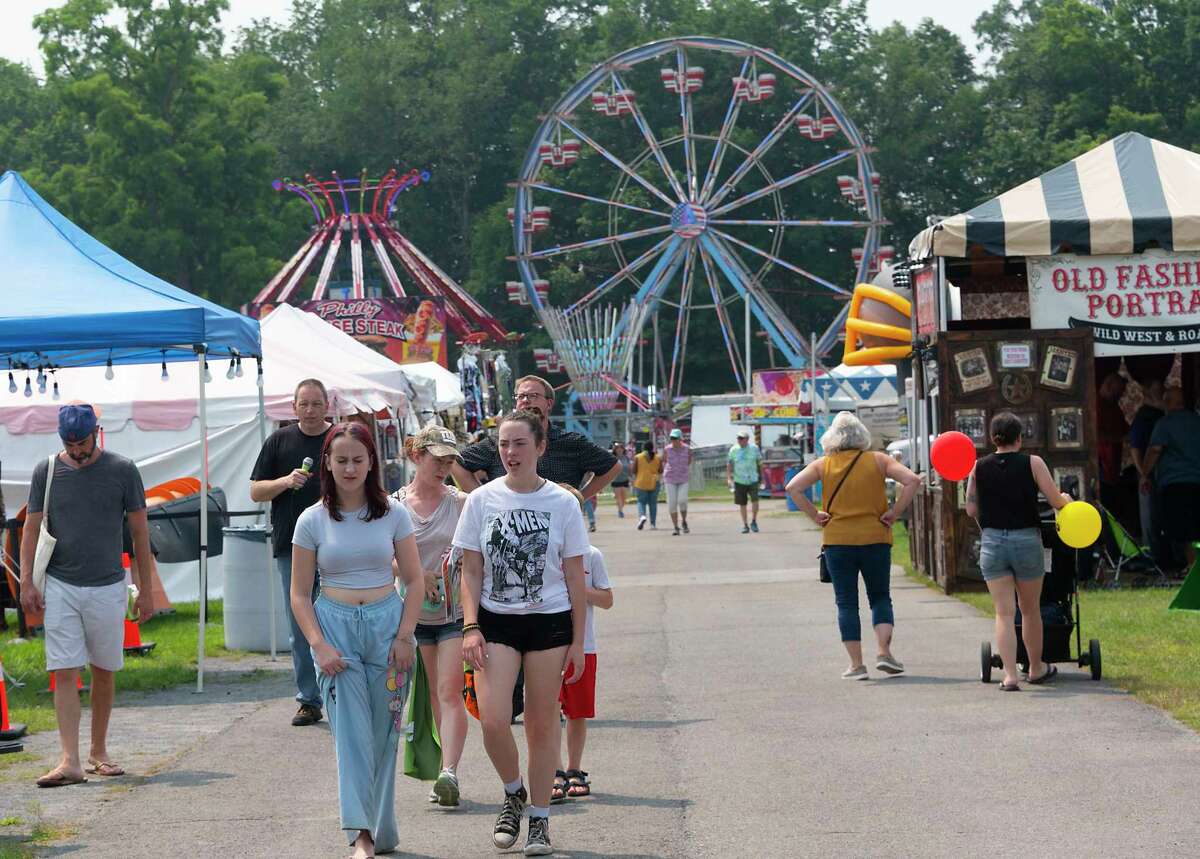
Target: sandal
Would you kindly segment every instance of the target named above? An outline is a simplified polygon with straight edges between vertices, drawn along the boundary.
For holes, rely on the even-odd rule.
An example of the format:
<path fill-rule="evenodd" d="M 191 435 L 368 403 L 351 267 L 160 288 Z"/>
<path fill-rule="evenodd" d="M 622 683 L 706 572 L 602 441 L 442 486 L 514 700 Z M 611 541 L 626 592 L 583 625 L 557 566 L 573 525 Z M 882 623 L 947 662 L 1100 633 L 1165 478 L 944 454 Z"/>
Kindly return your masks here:
<path fill-rule="evenodd" d="M 558 769 L 555 774 L 555 779 L 551 795 L 551 804 L 560 804 L 566 801 L 568 795 L 567 788 L 568 784 L 567 779 L 567 773 Z"/>
<path fill-rule="evenodd" d="M 590 796 L 590 783 L 587 777 L 588 773 L 581 770 L 568 770 L 566 774 L 568 778 L 567 796 L 574 798 Z"/>
<path fill-rule="evenodd" d="M 94 759 L 89 759 L 85 772 L 107 777 L 114 777 L 124 775 L 125 771 L 119 764 L 109 761 L 101 761 Z"/>
<path fill-rule="evenodd" d="M 79 784 L 87 783 L 88 779 L 85 777 L 75 777 L 67 774 L 59 770 L 56 770 L 37 779 L 35 783 L 38 788 L 54 788 Z"/>
<path fill-rule="evenodd" d="M 1003 692 L 1013 692 L 1020 691 L 1020 686 L 1017 682 L 1009 683 L 1002 682 L 999 686 L 999 690 Z"/>

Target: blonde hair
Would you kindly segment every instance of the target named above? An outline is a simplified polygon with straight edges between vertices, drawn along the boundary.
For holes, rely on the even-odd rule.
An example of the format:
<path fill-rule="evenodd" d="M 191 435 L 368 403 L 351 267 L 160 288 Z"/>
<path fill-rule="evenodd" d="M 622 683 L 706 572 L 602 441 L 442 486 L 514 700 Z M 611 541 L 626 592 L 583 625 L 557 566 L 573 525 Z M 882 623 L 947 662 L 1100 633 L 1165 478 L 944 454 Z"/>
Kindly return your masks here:
<path fill-rule="evenodd" d="M 870 450 L 872 440 L 870 432 L 854 413 L 847 411 L 841 411 L 834 418 L 830 426 L 821 437 L 820 444 L 825 451 L 830 453 L 848 450 Z"/>

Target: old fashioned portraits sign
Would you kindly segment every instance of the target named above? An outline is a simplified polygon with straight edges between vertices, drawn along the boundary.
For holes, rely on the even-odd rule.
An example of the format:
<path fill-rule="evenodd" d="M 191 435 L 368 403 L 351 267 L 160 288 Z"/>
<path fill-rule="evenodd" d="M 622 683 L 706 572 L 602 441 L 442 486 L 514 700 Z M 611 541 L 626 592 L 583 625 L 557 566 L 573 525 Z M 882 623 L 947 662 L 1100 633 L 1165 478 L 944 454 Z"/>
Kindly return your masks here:
<path fill-rule="evenodd" d="M 1113 356 L 1155 352 L 1200 351 L 1200 252 L 1175 253 L 1154 249 L 1138 255 L 1118 256 L 1089 256 L 1067 255 L 1026 258 L 1033 329 L 1092 328 L 1096 356 Z"/>

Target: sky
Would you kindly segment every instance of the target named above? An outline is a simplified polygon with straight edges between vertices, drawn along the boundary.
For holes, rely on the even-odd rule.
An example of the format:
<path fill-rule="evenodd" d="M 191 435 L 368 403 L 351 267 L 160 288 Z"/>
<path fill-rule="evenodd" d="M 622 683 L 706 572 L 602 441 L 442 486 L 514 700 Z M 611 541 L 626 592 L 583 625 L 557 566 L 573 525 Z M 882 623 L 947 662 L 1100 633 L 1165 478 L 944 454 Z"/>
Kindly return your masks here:
<path fill-rule="evenodd" d="M 973 54 L 975 47 L 975 39 L 971 29 L 976 17 L 993 5 L 994 0 L 868 0 L 868 15 L 870 24 L 877 29 L 897 20 L 912 29 L 922 18 L 929 17 L 958 35 Z M 6 18 L 11 24 L 0 28 L 0 57 L 30 64 L 40 75 L 41 65 L 38 49 L 38 35 L 31 24 L 33 16 L 47 8 L 61 4 L 60 0 L 0 0 Z M 248 25 L 253 19 L 267 17 L 281 22 L 286 21 L 292 0 L 230 0 L 230 9 L 224 19 L 226 33 L 231 35 L 237 28 Z"/>

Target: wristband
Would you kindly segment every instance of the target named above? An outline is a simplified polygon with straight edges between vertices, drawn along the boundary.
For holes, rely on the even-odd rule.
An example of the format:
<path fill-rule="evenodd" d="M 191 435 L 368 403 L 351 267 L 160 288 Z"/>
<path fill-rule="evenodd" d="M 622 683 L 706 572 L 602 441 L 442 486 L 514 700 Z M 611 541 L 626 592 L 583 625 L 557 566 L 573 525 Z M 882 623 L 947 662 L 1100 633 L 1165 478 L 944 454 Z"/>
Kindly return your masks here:
<path fill-rule="evenodd" d="M 417 646 L 417 642 L 415 633 L 412 633 L 407 636 L 403 636 L 397 635 L 396 640 L 399 641 L 410 644 L 415 650 Z"/>
<path fill-rule="evenodd" d="M 478 631 L 482 634 L 481 626 L 477 623 L 473 623 L 464 625 L 463 630 L 464 637 L 468 632 L 474 631 Z"/>

